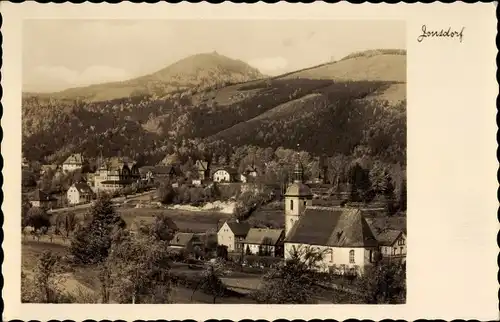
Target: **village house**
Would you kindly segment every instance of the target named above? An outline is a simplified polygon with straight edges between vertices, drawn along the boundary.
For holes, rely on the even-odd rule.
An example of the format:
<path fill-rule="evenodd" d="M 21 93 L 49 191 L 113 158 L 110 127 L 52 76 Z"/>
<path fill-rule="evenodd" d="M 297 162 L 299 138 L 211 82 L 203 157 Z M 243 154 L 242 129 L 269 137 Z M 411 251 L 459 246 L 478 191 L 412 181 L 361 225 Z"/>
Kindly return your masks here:
<path fill-rule="evenodd" d="M 126 187 L 139 180 L 140 178 L 139 170 L 135 162 L 126 158 L 115 157 L 107 160 L 100 165 L 94 177 L 94 186 L 95 192 L 103 191 L 112 192 L 117 191 Z"/>
<path fill-rule="evenodd" d="M 376 237 L 380 246 L 380 253 L 383 258 L 394 259 L 400 259 L 404 261 L 406 256 L 406 235 L 403 231 L 394 229 L 386 229 L 377 235 Z"/>
<path fill-rule="evenodd" d="M 246 236 L 250 228 L 249 224 L 245 222 L 233 221 L 226 221 L 218 231 L 217 236 L 218 245 L 222 245 L 227 247 L 228 252 L 241 252 L 243 248 L 243 244 L 242 243 Z"/>
<path fill-rule="evenodd" d="M 69 172 L 77 170 L 83 168 L 85 160 L 84 159 L 82 155 L 83 154 L 71 154 L 63 163 L 62 168 L 64 172 Z"/>
<path fill-rule="evenodd" d="M 207 161 L 197 160 L 195 164 L 195 168 L 197 173 L 197 177 L 192 180 L 192 184 L 195 185 L 202 185 L 205 181 L 209 179 L 210 175 L 210 166 L 208 162 Z"/>
<path fill-rule="evenodd" d="M 175 164 L 170 165 L 146 166 L 139 168 L 139 172 L 141 180 L 146 181 L 153 181 L 156 179 L 173 179 L 178 177 L 182 175 L 182 173 L 179 166 Z"/>
<path fill-rule="evenodd" d="M 57 202 L 57 199 L 53 198 L 53 196 L 49 193 L 44 192 L 40 189 L 36 189 L 33 194 L 32 199 L 31 197 L 30 204 L 34 207 L 38 207 L 42 208 L 51 209 L 56 206 Z"/>
<path fill-rule="evenodd" d="M 169 244 L 169 248 L 176 250 L 185 250 L 192 253 L 197 245 L 203 251 L 203 242 L 200 237 L 200 236 L 194 233 L 177 232 L 172 239 Z"/>
<path fill-rule="evenodd" d="M 90 203 L 93 198 L 94 194 L 90 187 L 89 186 L 86 182 L 79 182 L 74 184 L 68 189 L 67 194 L 67 199 L 69 204 L 72 205 L 87 203 Z"/>
<path fill-rule="evenodd" d="M 324 254 L 323 259 L 318 268 L 322 271 L 329 271 L 339 274 L 362 274 L 366 266 L 370 265 L 377 259 L 378 243 L 371 229 L 365 219 L 361 209 L 338 207 L 316 207 L 312 205 L 312 194 L 310 188 L 302 183 L 303 173 L 301 165 L 297 164 L 294 174 L 295 180 L 293 184 L 288 187 L 285 196 L 285 259 L 290 258 L 295 249 L 299 251 L 310 248 Z"/>
<path fill-rule="evenodd" d="M 252 164 L 245 169 L 244 174 L 248 177 L 252 177 L 254 178 L 258 176 L 258 172 L 257 167 L 253 164 Z"/>
<path fill-rule="evenodd" d="M 153 180 L 154 176 L 154 166 L 143 166 L 138 169 L 140 177 L 140 178 L 142 181 L 146 181 L 148 182 Z"/>
<path fill-rule="evenodd" d="M 281 229 L 257 228 L 251 228 L 248 233 L 244 241 L 243 241 L 245 249 L 245 254 L 251 255 L 268 256 L 274 256 L 279 257 L 283 255 L 283 251 L 284 231 Z"/>
<path fill-rule="evenodd" d="M 238 174 L 236 170 L 236 169 L 228 167 L 222 167 L 218 168 L 215 168 L 213 173 L 212 178 L 214 182 L 224 183 L 235 182 L 237 181 Z"/>

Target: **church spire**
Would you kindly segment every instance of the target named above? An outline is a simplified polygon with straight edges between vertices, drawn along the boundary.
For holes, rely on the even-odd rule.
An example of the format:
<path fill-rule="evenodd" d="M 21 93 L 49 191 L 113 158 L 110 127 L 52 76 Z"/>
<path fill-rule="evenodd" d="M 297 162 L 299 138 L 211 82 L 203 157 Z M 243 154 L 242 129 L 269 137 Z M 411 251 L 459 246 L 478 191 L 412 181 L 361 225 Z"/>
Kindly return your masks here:
<path fill-rule="evenodd" d="M 299 183 L 303 181 L 303 168 L 300 159 L 299 144 L 297 144 L 297 162 L 295 166 L 294 173 L 294 181 L 295 183 Z"/>

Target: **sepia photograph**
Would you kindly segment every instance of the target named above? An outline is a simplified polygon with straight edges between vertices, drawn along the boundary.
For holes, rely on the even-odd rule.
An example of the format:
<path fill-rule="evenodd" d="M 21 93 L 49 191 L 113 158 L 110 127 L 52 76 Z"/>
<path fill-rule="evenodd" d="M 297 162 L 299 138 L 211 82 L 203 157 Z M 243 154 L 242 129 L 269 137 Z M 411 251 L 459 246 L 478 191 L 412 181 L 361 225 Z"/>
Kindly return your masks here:
<path fill-rule="evenodd" d="M 159 304 L 406 304 L 407 210 L 407 76 L 406 25 L 405 20 L 227 20 L 33 19 L 22 22 L 22 85 L 21 280 L 21 303 Z"/>

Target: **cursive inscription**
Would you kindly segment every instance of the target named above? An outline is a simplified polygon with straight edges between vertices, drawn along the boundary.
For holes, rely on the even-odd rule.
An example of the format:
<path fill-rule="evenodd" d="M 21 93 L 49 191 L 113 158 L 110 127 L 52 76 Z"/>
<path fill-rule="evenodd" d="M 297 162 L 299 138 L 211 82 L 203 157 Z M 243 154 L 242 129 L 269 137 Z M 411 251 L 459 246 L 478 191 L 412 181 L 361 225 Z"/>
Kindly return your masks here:
<path fill-rule="evenodd" d="M 426 25 L 422 25 L 422 32 L 417 38 L 417 42 L 421 42 L 426 38 L 432 37 L 439 38 L 454 38 L 459 39 L 460 42 L 462 42 L 463 36 L 463 32 L 465 28 L 466 27 L 462 27 L 460 31 L 456 30 L 452 30 L 451 26 L 447 29 L 444 29 L 432 31 L 428 30 Z"/>

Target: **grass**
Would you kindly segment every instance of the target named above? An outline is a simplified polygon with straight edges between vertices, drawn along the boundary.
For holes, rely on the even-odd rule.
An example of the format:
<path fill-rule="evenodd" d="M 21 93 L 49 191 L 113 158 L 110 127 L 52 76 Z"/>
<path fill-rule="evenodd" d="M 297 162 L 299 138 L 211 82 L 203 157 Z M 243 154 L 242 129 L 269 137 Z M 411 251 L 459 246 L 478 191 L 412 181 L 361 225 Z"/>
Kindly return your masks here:
<path fill-rule="evenodd" d="M 23 241 L 21 249 L 22 251 L 22 266 L 24 269 L 33 270 L 36 264 L 38 257 L 42 252 L 47 250 L 51 251 L 56 254 L 63 256 L 68 254 L 68 247 L 55 243 L 48 242 L 28 241 Z"/>

